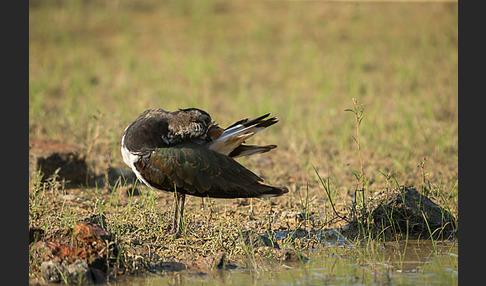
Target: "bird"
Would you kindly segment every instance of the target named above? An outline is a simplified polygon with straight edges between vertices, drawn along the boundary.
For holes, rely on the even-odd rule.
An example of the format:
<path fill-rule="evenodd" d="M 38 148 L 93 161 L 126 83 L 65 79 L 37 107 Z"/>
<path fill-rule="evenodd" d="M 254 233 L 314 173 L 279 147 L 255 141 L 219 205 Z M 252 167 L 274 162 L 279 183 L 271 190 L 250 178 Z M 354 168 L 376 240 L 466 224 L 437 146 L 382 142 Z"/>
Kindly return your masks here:
<path fill-rule="evenodd" d="M 236 161 L 235 158 L 268 152 L 278 146 L 274 145 L 250 145 L 244 144 L 250 137 L 277 123 L 278 119 L 268 113 L 253 119 L 247 118 L 239 120 L 224 129 L 217 124 L 206 111 L 191 107 L 170 112 L 159 108 L 148 109 L 144 111 L 132 122 L 127 125 L 121 139 L 121 152 L 124 163 L 128 165 L 142 183 L 155 190 L 174 193 L 175 198 L 172 228 L 169 233 L 176 238 L 180 236 L 185 201 L 186 195 L 198 197 L 225 198 L 262 198 L 280 196 L 288 192 L 288 188 L 269 185 L 263 183 L 263 179 Z"/>

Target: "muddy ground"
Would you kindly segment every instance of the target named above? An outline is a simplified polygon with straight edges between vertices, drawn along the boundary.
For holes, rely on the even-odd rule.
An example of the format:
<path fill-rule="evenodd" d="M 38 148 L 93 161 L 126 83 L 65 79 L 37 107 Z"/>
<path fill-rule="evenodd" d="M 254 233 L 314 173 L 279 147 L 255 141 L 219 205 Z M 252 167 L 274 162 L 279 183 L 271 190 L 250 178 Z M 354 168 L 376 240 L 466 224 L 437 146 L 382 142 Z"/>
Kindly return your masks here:
<path fill-rule="evenodd" d="M 326 197 L 309 196 L 309 185 L 306 189 L 291 187 L 289 194 L 268 200 L 252 199 L 235 199 L 231 200 L 189 197 L 186 201 L 184 231 L 179 239 L 169 235 L 172 220 L 174 199 L 172 194 L 152 190 L 138 183 L 131 172 L 124 168 L 109 168 L 102 173 L 93 173 L 74 148 L 67 147 L 58 152 L 43 144 L 40 153 L 33 144 L 31 148 L 31 185 L 29 192 L 29 272 L 31 284 L 43 284 L 47 282 L 88 283 L 103 283 L 131 275 L 153 272 L 193 269 L 204 272 L 215 268 L 248 267 L 254 268 L 306 261 L 305 254 L 309 251 L 323 249 L 329 242 L 344 241 L 355 242 L 368 237 L 381 240 L 414 239 L 428 239 L 431 235 L 436 239 L 450 239 L 456 234 L 457 228 L 454 216 L 414 188 L 398 187 L 379 191 L 368 197 L 365 210 L 351 201 L 335 201 L 335 213 Z M 38 162 L 53 165 L 43 169 L 51 173 L 47 175 L 38 172 Z M 77 173 L 84 175 L 86 180 L 82 183 Z M 78 181 L 69 181 L 70 176 L 74 176 Z"/>

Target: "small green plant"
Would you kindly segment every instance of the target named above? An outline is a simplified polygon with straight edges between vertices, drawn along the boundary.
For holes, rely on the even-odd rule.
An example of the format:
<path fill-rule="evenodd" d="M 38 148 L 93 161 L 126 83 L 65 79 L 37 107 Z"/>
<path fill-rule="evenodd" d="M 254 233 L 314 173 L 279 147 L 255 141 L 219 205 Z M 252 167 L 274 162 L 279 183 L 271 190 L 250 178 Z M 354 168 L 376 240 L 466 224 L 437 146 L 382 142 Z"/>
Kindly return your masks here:
<path fill-rule="evenodd" d="M 364 218 L 364 214 L 366 211 L 366 205 L 365 192 L 366 190 L 365 175 L 363 163 L 363 158 L 361 149 L 360 134 L 360 126 L 362 121 L 364 117 L 364 104 L 359 104 L 358 99 L 352 98 L 354 106 L 352 109 L 345 109 L 345 111 L 351 112 L 355 115 L 356 121 L 356 136 L 352 136 L 356 143 L 359 158 L 360 166 L 360 172 L 352 172 L 356 178 L 356 188 L 355 192 L 362 192 L 362 198 L 361 217 Z M 355 205 L 357 202 L 356 196 L 357 197 L 355 194 Z"/>
<path fill-rule="evenodd" d="M 384 173 L 386 172 L 379 171 L 381 175 L 382 174 L 384 176 L 385 180 L 385 190 L 387 193 L 390 189 L 390 183 L 392 176 L 390 172 Z"/>
<path fill-rule="evenodd" d="M 426 176 L 430 175 L 425 171 L 425 166 L 428 158 L 424 157 L 423 160 L 422 159 L 417 167 L 419 167 L 421 171 L 422 183 L 422 190 L 424 195 L 427 196 L 429 195 L 430 191 L 430 184 L 431 183 L 427 184 Z"/>
<path fill-rule="evenodd" d="M 329 178 L 327 178 L 326 183 L 322 179 L 314 165 L 312 165 L 313 168 L 316 174 L 317 175 L 322 187 L 323 187 L 328 198 L 333 211 L 336 216 L 337 217 L 346 221 L 349 223 L 350 222 L 345 216 L 341 216 L 336 210 L 335 208 L 335 204 L 333 203 L 331 195 L 330 182 Z"/>
<path fill-rule="evenodd" d="M 248 236 L 248 240 L 246 240 L 244 235 L 240 226 L 238 226 L 238 234 L 240 238 L 241 243 L 239 243 L 240 246 L 244 253 L 248 258 L 253 268 L 257 273 L 259 272 L 258 265 L 257 260 L 256 262 L 255 250 L 254 246 L 252 242 L 252 239 L 250 235 Z M 233 242 L 237 245 L 237 241 L 233 238 Z"/>
<path fill-rule="evenodd" d="M 310 208 L 309 191 L 309 186 L 307 182 L 306 187 L 305 199 L 304 197 L 303 199 L 301 192 L 297 192 L 299 196 L 299 203 L 301 207 L 302 211 L 302 212 L 304 215 L 304 222 L 305 220 L 306 224 L 310 217 L 310 213 L 309 206 Z"/>
<path fill-rule="evenodd" d="M 68 282 L 67 278 L 64 274 L 62 270 L 56 265 L 58 264 L 54 264 L 54 266 L 58 272 L 64 284 L 68 284 Z"/>
<path fill-rule="evenodd" d="M 365 105 L 359 103 L 358 99 L 352 97 L 353 108 L 344 110 L 354 113 L 356 124 L 356 136 L 352 136 L 356 144 L 360 167 L 360 172 L 352 172 L 356 179 L 355 195 L 351 207 L 351 213 L 353 220 L 357 222 L 359 231 L 362 236 L 371 239 L 371 215 L 367 208 L 367 201 L 366 197 L 367 189 L 367 181 L 365 175 L 363 157 L 360 136 L 360 129 L 362 121 L 364 117 Z M 358 211 L 358 193 L 361 193 L 361 204 Z"/>

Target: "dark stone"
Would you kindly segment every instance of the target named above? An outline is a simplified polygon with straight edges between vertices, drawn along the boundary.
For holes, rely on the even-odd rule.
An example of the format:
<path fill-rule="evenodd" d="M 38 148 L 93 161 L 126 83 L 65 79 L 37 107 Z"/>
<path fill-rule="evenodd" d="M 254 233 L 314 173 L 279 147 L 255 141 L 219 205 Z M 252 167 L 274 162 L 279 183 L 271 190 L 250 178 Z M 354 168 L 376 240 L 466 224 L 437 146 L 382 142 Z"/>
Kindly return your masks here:
<path fill-rule="evenodd" d="M 446 210 L 434 202 L 429 198 L 421 194 L 413 188 L 401 187 L 400 188 L 381 192 L 373 198 L 369 208 L 375 232 L 384 234 L 386 238 L 392 239 L 398 236 L 404 236 L 408 234 L 409 238 L 430 238 L 432 233 L 433 239 L 446 239 L 452 236 L 456 227 L 456 223 L 454 217 Z"/>
<path fill-rule="evenodd" d="M 128 168 L 108 167 L 103 173 L 95 175 L 91 177 L 88 183 L 89 186 L 95 186 L 100 188 L 107 187 L 112 188 L 116 186 L 118 188 L 122 188 L 135 185 L 137 178 L 135 174 Z M 138 194 L 138 191 L 135 187 L 135 189 Z M 131 195 L 137 195 L 135 194 L 128 194 Z"/>
<path fill-rule="evenodd" d="M 89 267 L 89 269 L 92 279 L 95 284 L 105 284 L 107 281 L 106 273 L 97 268 L 93 267 Z"/>
<path fill-rule="evenodd" d="M 155 265 L 154 266 L 155 269 L 159 271 L 166 271 L 170 272 L 175 271 L 179 271 L 187 269 L 186 265 L 184 263 L 172 261 L 161 261 Z"/>
<path fill-rule="evenodd" d="M 92 271 L 89 267 L 86 261 L 81 259 L 77 259 L 77 260 L 70 264 L 66 266 L 60 264 L 51 260 L 50 261 L 46 261 L 41 264 L 41 272 L 42 276 L 47 283 L 64 283 L 80 285 L 87 284 L 92 284 L 94 281 L 92 275 Z M 103 281 L 103 277 L 98 275 L 101 273 L 99 273 L 95 270 L 97 277 L 98 281 Z"/>
<path fill-rule="evenodd" d="M 76 261 L 66 267 L 65 268 L 65 277 L 69 284 L 76 284 L 78 285 L 89 284 L 93 283 L 93 279 L 87 262 L 85 260 L 77 259 Z"/>
<path fill-rule="evenodd" d="M 86 184 L 87 180 L 88 170 L 86 160 L 86 156 L 80 152 L 80 149 L 76 146 L 52 140 L 43 141 L 33 140 L 29 142 L 29 175 L 31 180 L 39 170 L 41 174 L 40 180 L 43 182 L 54 175 L 57 169 L 59 169 L 57 175 L 66 181 L 66 187 L 72 187 Z"/>
<path fill-rule="evenodd" d="M 64 266 L 61 265 L 51 260 L 50 261 L 46 261 L 42 262 L 41 267 L 41 272 L 42 276 L 47 283 L 56 283 L 61 282 L 64 280 L 62 278 L 64 274 L 65 270 Z"/>
<path fill-rule="evenodd" d="M 109 167 L 107 171 L 108 181 L 111 187 L 116 185 L 120 186 L 131 185 L 135 184 L 137 179 L 136 175 L 134 174 L 132 170 L 125 168 L 117 168 Z"/>

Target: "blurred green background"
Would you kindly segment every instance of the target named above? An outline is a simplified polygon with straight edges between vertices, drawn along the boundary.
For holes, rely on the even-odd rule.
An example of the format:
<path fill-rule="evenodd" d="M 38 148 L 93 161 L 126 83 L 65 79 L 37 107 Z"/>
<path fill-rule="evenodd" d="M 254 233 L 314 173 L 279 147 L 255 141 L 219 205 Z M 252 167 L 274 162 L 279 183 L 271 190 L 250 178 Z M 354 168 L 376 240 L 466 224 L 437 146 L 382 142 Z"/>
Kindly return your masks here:
<path fill-rule="evenodd" d="M 29 1 L 29 139 L 54 139 L 76 144 L 88 151 L 88 159 L 98 168 L 123 165 L 119 146 L 124 127 L 145 109 L 158 107 L 171 111 L 179 108 L 196 107 L 206 110 L 223 128 L 244 117 L 254 117 L 270 112 L 281 120 L 278 124 L 251 139 L 251 143 L 276 144 L 280 147 L 267 154 L 240 160 L 276 185 L 309 184 L 318 188 L 312 163 L 323 177 L 330 177 L 336 188 L 345 191 L 353 189 L 356 181 L 352 173 L 360 168 L 355 140 L 355 117 L 344 109 L 353 107 L 352 97 L 366 105 L 360 132 L 365 172 L 372 190 L 381 190 L 385 185 L 384 173 L 390 173 L 398 183 L 420 187 L 423 182 L 418 164 L 426 157 L 427 178 L 438 191 L 442 191 L 457 199 L 458 165 L 458 2 L 417 3 L 288 1 Z"/>

